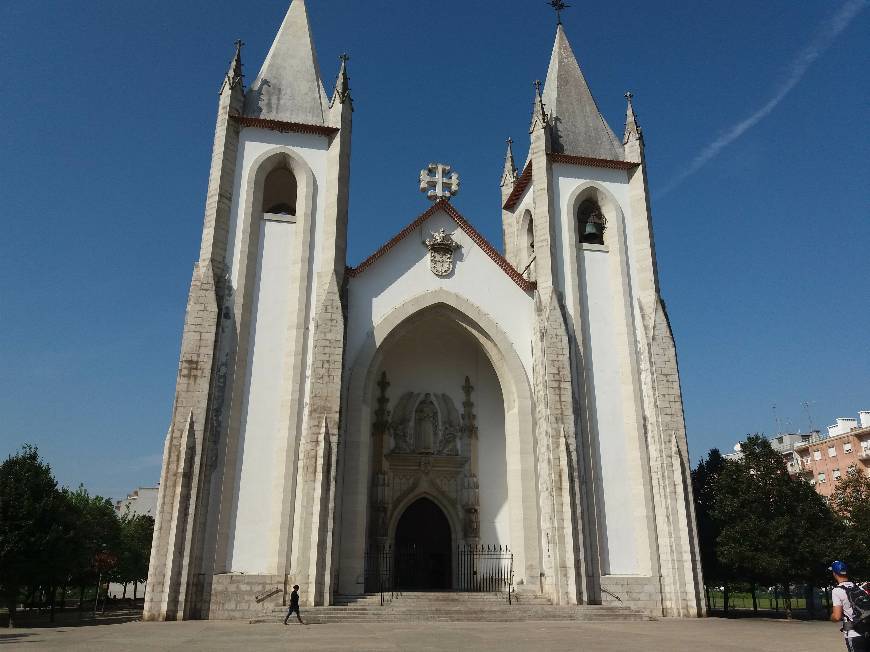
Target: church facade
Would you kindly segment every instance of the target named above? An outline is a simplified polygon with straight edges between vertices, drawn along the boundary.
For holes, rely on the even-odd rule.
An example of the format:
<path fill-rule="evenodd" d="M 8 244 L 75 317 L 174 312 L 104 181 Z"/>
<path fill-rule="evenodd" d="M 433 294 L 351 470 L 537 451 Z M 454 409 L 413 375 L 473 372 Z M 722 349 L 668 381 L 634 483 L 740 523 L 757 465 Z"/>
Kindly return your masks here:
<path fill-rule="evenodd" d="M 303 605 L 329 605 L 337 595 L 360 595 L 377 583 L 410 590 L 470 590 L 466 563 L 482 548 L 510 560 L 508 590 L 545 595 L 553 604 L 600 604 L 618 601 L 664 616 L 702 616 L 702 583 L 676 352 L 658 281 L 641 130 L 629 99 L 624 136 L 618 139 L 599 112 L 561 24 L 557 30 L 546 80 L 533 96 L 528 160 L 517 170 L 509 141 L 501 181 L 504 249 L 495 249 L 450 202 L 460 180 L 446 165 L 434 164 L 420 174 L 433 205 L 355 268 L 346 265 L 352 106 L 345 56 L 330 96 L 321 81 L 304 0 L 293 1 L 256 79 L 244 89 L 240 44 L 221 88 L 201 247 L 190 286 L 171 423 L 167 433 L 145 605 L 146 620 L 241 617 L 264 601 L 281 602 L 298 583 Z"/>

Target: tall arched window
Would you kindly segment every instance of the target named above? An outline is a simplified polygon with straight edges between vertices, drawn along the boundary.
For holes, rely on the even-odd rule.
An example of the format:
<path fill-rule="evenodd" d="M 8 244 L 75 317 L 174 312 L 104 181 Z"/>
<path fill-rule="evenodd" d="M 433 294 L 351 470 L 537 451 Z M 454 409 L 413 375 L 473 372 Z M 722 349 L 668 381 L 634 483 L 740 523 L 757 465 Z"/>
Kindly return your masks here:
<path fill-rule="evenodd" d="M 266 177 L 264 185 L 262 211 L 266 213 L 285 215 L 296 215 L 297 187 L 297 181 L 291 170 L 286 167 L 280 167 L 271 171 Z"/>
<path fill-rule="evenodd" d="M 526 229 L 525 237 L 527 261 L 530 261 L 535 252 L 534 233 L 534 224 L 532 216 L 529 213 Z"/>
<path fill-rule="evenodd" d="M 604 233 L 607 221 L 602 212 L 598 203 L 591 199 L 586 199 L 579 206 L 577 212 L 577 217 L 580 243 L 604 245 Z"/>
<path fill-rule="evenodd" d="M 523 267 L 522 271 L 524 276 L 530 280 L 535 280 L 534 266 L 535 254 L 534 225 L 533 218 L 530 211 L 526 211 L 525 216 L 526 227 L 524 234 L 524 252 Z"/>

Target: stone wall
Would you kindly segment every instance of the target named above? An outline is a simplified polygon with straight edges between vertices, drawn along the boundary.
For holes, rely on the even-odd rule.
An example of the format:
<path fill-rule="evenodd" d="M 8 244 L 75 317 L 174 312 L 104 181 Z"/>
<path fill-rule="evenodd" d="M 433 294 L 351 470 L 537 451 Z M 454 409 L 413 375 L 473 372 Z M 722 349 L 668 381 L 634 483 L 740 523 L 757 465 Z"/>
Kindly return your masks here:
<path fill-rule="evenodd" d="M 274 607 L 284 605 L 284 578 L 280 575 L 217 574 L 213 578 L 209 616 L 209 620 L 244 620 L 259 617 L 271 612 Z M 274 592 L 269 598 L 264 596 Z"/>
<path fill-rule="evenodd" d="M 661 587 L 654 577 L 604 576 L 601 579 L 601 600 L 603 605 L 622 605 L 642 610 L 651 616 L 662 616 Z"/>

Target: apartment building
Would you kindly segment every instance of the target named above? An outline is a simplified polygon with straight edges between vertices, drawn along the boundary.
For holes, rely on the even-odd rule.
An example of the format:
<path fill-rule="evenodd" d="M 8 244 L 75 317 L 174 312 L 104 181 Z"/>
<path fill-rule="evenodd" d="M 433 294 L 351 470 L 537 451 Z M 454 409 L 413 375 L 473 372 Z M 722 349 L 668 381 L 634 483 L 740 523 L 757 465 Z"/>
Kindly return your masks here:
<path fill-rule="evenodd" d="M 807 440 L 795 444 L 790 455 L 786 454 L 789 473 L 804 477 L 814 486 L 819 494 L 827 497 L 833 493 L 837 480 L 844 476 L 852 466 L 870 476 L 870 411 L 861 411 L 858 418 L 838 418 L 835 423 L 827 427 L 827 434 L 816 433 Z"/>

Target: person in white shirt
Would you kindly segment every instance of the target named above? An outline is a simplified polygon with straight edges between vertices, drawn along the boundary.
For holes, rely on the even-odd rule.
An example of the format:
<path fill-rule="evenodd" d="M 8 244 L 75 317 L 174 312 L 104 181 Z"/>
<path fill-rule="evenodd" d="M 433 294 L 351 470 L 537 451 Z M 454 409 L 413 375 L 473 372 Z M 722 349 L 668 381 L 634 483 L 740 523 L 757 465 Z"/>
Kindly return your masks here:
<path fill-rule="evenodd" d="M 847 565 L 841 561 L 835 561 L 829 568 L 837 585 L 832 591 L 832 606 L 831 621 L 844 623 L 841 630 L 844 634 L 846 647 L 849 652 L 870 652 L 870 644 L 868 638 L 849 626 L 855 616 L 847 592 L 844 587 L 851 587 L 855 585 L 849 578 Z"/>

